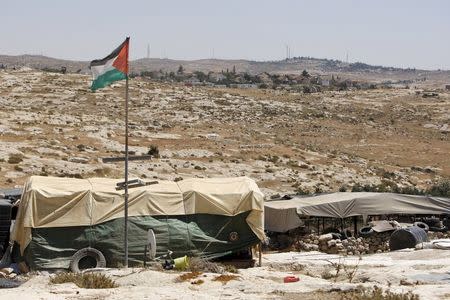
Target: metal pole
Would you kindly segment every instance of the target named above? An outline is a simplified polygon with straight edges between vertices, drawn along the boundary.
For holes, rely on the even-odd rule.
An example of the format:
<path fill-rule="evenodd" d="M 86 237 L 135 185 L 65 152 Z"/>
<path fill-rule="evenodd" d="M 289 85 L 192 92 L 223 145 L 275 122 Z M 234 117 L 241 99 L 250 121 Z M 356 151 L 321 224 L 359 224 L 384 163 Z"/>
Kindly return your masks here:
<path fill-rule="evenodd" d="M 124 267 L 128 269 L 128 73 L 126 77 L 125 110 L 125 172 L 124 199 L 125 203 L 124 204 L 124 255 L 125 253 L 124 262 Z"/>

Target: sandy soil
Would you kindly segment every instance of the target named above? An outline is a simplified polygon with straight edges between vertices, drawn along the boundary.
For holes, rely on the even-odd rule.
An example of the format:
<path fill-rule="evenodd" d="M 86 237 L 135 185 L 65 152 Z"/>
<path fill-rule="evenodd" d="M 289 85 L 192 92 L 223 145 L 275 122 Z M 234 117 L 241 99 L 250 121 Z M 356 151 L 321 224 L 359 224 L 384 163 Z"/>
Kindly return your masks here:
<path fill-rule="evenodd" d="M 424 299 L 450 299 L 450 256 L 448 251 L 431 249 L 417 250 L 408 249 L 401 251 L 362 256 L 361 260 L 357 257 L 342 257 L 317 252 L 299 253 L 293 252 L 264 254 L 262 267 L 240 269 L 236 280 L 232 280 L 224 284 L 212 280 L 220 274 L 205 273 L 194 279 L 183 282 L 176 282 L 180 272 L 172 271 L 158 271 L 139 268 L 135 269 L 111 269 L 102 272 L 112 277 L 119 284 L 119 288 L 99 290 L 78 288 L 73 284 L 49 284 L 49 273 L 43 272 L 30 276 L 29 280 L 17 288 L 0 290 L 1 299 L 15 299 L 22 297 L 29 299 L 193 299 L 298 299 L 315 295 L 321 295 L 320 291 L 333 292 L 337 296 L 340 291 L 347 291 L 362 286 L 369 288 L 375 285 L 399 294 L 411 291 Z M 284 283 L 283 278 L 289 275 L 299 276 L 300 281 L 293 283 Z M 333 264 L 345 266 L 337 277 Z M 197 279 L 201 279 L 205 282 L 201 284 L 192 284 Z M 355 271 L 353 276 L 348 275 Z"/>

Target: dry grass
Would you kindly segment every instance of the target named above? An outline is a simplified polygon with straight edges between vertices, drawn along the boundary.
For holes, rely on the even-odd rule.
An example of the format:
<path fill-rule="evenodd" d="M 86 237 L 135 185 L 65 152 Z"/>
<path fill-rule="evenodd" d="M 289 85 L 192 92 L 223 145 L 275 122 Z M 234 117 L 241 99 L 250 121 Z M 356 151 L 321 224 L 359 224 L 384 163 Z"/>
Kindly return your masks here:
<path fill-rule="evenodd" d="M 232 280 L 235 280 L 240 277 L 238 275 L 228 274 L 223 274 L 218 276 L 211 280 L 214 281 L 222 282 L 222 284 L 225 284 Z"/>
<path fill-rule="evenodd" d="M 113 288 L 118 287 L 114 280 L 104 274 L 90 273 L 83 274 L 79 273 L 60 273 L 50 279 L 51 284 L 74 283 L 80 288 L 93 289 L 100 289 Z"/>
<path fill-rule="evenodd" d="M 223 274 L 227 269 L 221 264 L 213 262 L 200 258 L 196 257 L 192 257 L 191 259 L 190 257 L 189 270 L 192 272 L 207 272 Z"/>
<path fill-rule="evenodd" d="M 191 284 L 196 285 L 200 285 L 204 283 L 204 280 L 200 279 L 196 280 L 195 280 L 191 282 Z"/>
<path fill-rule="evenodd" d="M 376 286 L 371 289 L 368 289 L 360 287 L 356 289 L 347 291 L 318 291 L 307 293 L 303 293 L 287 294 L 283 295 L 283 299 L 321 300 L 335 299 L 344 300 L 417 300 L 420 298 L 411 292 L 403 293 L 395 293 L 388 290 L 384 290 Z"/>
<path fill-rule="evenodd" d="M 198 277 L 204 273 L 201 272 L 190 272 L 179 275 L 175 280 L 177 282 L 183 282 L 188 281 L 192 279 L 194 279 Z"/>
<path fill-rule="evenodd" d="M 372 290 L 360 289 L 349 292 L 345 292 L 341 294 L 341 298 L 339 299 L 346 300 L 417 300 L 420 298 L 411 292 L 403 293 L 395 293 L 388 290 L 386 291 L 376 286 Z"/>

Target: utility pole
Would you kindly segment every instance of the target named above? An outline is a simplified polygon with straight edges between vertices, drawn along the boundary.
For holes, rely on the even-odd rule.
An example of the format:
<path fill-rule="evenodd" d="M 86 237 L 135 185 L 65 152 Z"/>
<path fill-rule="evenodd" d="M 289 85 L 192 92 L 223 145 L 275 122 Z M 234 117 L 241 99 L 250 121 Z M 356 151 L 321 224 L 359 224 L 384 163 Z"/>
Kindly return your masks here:
<path fill-rule="evenodd" d="M 147 59 L 151 58 L 150 57 L 150 46 L 148 43 L 147 48 Z"/>

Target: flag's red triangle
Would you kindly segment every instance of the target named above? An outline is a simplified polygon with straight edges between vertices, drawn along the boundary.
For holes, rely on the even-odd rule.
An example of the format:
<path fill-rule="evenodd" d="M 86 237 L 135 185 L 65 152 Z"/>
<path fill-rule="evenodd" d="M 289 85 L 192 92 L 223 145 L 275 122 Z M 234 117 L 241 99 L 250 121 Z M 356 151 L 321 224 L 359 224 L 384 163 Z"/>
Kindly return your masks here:
<path fill-rule="evenodd" d="M 119 53 L 118 57 L 116 59 L 113 63 L 113 66 L 120 71 L 128 75 L 128 62 L 129 42 L 129 38 L 127 38 L 123 44 L 123 46 Z"/>

